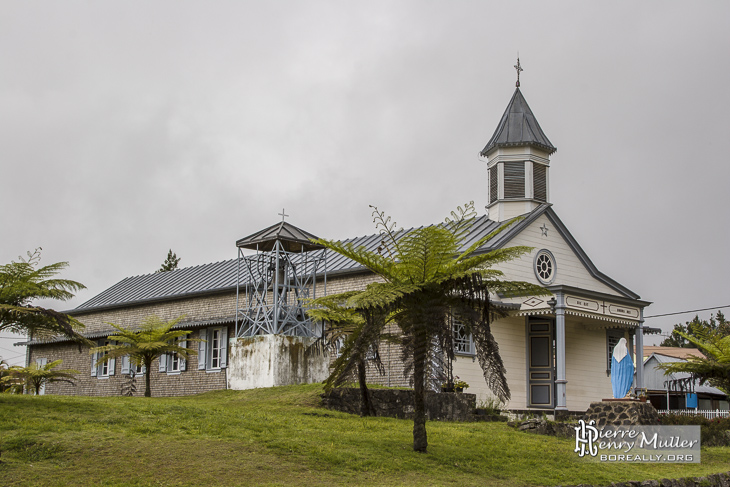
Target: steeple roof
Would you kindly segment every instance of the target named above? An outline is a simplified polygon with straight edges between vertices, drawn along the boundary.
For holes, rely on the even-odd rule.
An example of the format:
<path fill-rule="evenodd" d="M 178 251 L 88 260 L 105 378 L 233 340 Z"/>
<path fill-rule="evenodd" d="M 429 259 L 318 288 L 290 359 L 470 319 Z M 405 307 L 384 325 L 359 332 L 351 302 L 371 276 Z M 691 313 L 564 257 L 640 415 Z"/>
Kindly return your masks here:
<path fill-rule="evenodd" d="M 530 108 L 518 87 L 515 91 L 493 135 L 479 155 L 485 156 L 497 147 L 534 146 L 547 151 L 551 154 L 558 150 L 552 144 L 542 130 Z"/>
<path fill-rule="evenodd" d="M 236 243 L 237 247 L 263 251 L 271 251 L 274 247 L 276 240 L 280 241 L 285 250 L 289 252 L 298 252 L 315 250 L 325 248 L 321 245 L 310 241 L 318 238 L 314 235 L 284 221 L 282 221 L 265 229 L 238 240 Z"/>

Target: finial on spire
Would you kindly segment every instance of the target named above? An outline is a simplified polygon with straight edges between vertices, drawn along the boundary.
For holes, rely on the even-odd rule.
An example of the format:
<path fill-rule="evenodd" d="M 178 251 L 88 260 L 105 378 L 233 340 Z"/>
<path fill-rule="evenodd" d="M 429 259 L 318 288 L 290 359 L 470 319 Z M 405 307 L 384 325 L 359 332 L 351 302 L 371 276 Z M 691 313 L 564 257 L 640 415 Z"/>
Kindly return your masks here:
<path fill-rule="evenodd" d="M 516 69 L 517 73 L 517 78 L 516 87 L 519 88 L 520 86 L 520 82 L 519 80 L 520 76 L 520 72 L 523 71 L 520 64 L 519 56 L 518 54 L 517 63 L 514 67 Z"/>
<path fill-rule="evenodd" d="M 282 209 L 282 212 L 277 215 L 283 216 L 282 217 L 282 222 L 285 221 L 285 217 L 291 216 L 290 215 L 286 214 L 284 209 Z"/>

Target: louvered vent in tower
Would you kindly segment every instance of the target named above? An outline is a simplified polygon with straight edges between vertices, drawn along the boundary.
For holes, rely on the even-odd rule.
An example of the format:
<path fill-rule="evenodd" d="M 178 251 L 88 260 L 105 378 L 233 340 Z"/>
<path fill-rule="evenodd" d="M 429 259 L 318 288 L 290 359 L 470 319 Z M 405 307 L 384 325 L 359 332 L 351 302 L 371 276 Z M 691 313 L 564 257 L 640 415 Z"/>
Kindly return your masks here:
<path fill-rule="evenodd" d="M 504 162 L 504 199 L 517 198 L 525 198 L 525 162 Z"/>
<path fill-rule="evenodd" d="M 489 202 L 492 203 L 498 199 L 498 173 L 497 166 L 495 165 L 489 169 Z"/>
<path fill-rule="evenodd" d="M 547 171 L 546 166 L 541 164 L 533 163 L 533 177 L 534 199 L 543 202 L 547 202 Z"/>

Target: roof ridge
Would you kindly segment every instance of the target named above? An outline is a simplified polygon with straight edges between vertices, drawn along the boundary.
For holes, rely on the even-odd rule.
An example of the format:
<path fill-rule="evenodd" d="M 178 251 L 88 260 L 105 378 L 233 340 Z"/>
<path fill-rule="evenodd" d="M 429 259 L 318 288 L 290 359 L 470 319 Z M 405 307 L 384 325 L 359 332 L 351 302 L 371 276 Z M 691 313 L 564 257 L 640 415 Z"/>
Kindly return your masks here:
<path fill-rule="evenodd" d="M 84 312 L 99 309 L 147 303 L 159 300 L 183 298 L 195 294 L 215 293 L 236 287 L 238 276 L 234 269 L 239 258 L 232 258 L 209 263 L 199 264 L 171 271 L 159 273 L 155 272 L 126 277 L 83 303 L 71 311 Z M 465 248 L 482 234 L 491 233 L 497 223 L 489 219 L 487 215 L 478 215 L 474 219 L 470 234 L 463 244 Z M 362 266 L 343 256 L 328 257 L 327 272 L 340 273 L 361 270 Z M 382 236 L 378 231 L 358 237 L 338 240 L 357 246 L 363 246 L 373 252 L 380 244 Z M 402 235 L 429 226 L 444 225 L 445 221 L 403 229 Z"/>

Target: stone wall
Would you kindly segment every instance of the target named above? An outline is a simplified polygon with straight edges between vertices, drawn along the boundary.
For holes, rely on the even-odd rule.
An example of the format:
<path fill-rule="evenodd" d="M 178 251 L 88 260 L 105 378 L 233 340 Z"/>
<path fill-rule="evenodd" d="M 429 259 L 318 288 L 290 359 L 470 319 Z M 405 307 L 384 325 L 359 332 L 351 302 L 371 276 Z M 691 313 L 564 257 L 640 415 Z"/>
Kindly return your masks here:
<path fill-rule="evenodd" d="M 617 426 L 632 425 L 655 425 L 659 424 L 659 417 L 655 408 L 649 402 L 629 401 L 600 401 L 602 402 L 592 402 L 583 419 L 587 422 L 595 419 L 597 427 L 611 425 Z"/>
<path fill-rule="evenodd" d="M 466 393 L 434 393 L 428 392 L 426 396 L 426 415 L 429 420 L 474 421 L 474 411 L 476 407 L 476 395 Z M 414 410 L 414 394 L 413 390 L 387 389 L 369 389 L 370 397 L 376 416 L 391 417 L 402 419 L 412 419 Z M 354 414 L 361 414 L 360 402 L 361 394 L 359 388 L 338 388 L 333 390 L 327 395 L 323 394 L 323 404 L 326 408 Z"/>
<path fill-rule="evenodd" d="M 600 402 L 593 402 L 585 414 L 581 416 L 575 416 L 575 419 L 582 419 L 586 422 L 595 421 L 598 427 L 608 426 L 653 425 L 659 424 L 659 417 L 657 412 L 649 402 L 629 401 L 602 401 Z M 539 434 L 569 438 L 575 438 L 575 427 L 577 423 L 548 421 L 542 419 L 529 419 L 520 423 L 510 423 L 520 430 Z"/>
<path fill-rule="evenodd" d="M 714 474 L 703 477 L 690 477 L 675 479 L 665 479 L 638 481 L 619 482 L 613 483 L 606 487 L 730 487 L 730 472 Z M 581 484 L 573 486 L 555 486 L 558 487 L 602 487 L 604 486 L 585 484 Z"/>

